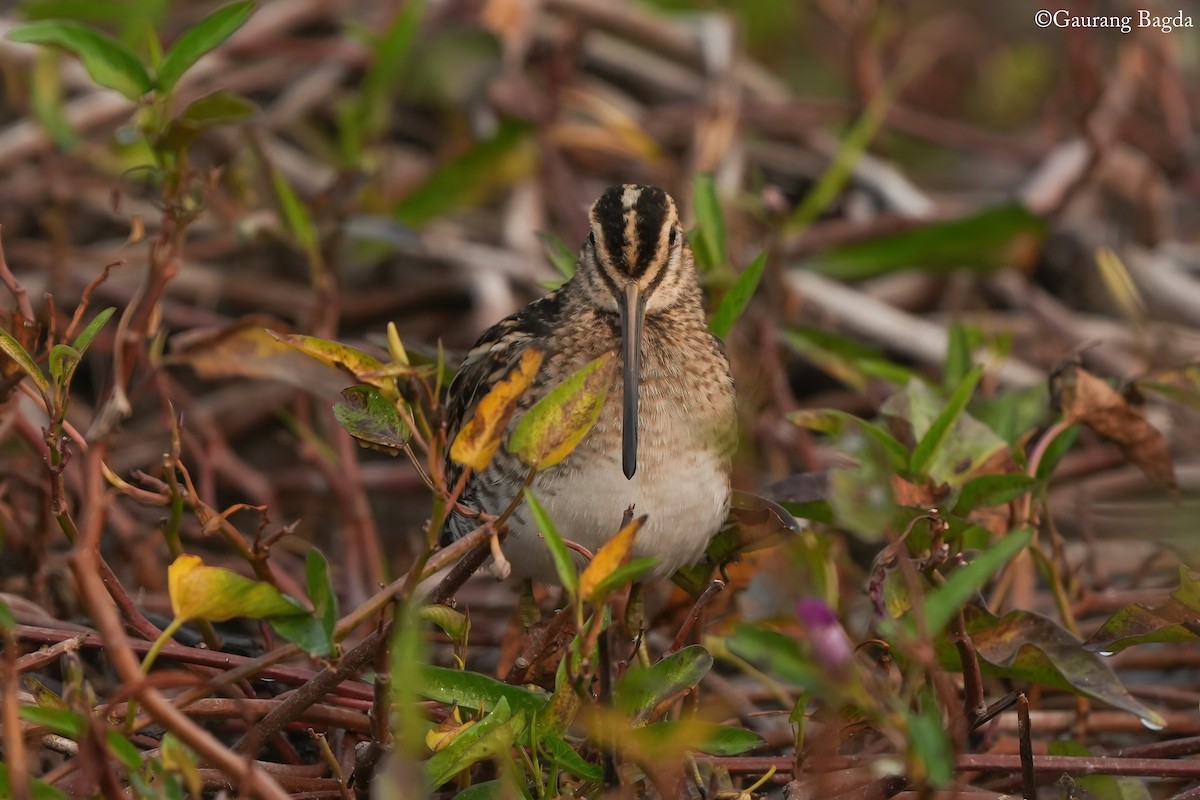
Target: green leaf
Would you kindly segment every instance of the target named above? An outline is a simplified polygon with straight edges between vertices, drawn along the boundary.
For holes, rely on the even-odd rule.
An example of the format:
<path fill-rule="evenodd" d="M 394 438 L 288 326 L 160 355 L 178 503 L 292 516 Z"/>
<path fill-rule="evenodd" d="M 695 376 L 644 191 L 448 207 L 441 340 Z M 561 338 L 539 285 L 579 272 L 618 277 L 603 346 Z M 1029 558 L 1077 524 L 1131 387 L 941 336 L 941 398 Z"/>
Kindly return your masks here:
<path fill-rule="evenodd" d="M 290 184 L 279 170 L 271 168 L 270 179 L 287 229 L 310 260 L 320 260 L 319 244 L 319 238 L 316 227 L 309 211 Z"/>
<path fill-rule="evenodd" d="M 539 751 L 552 763 L 576 777 L 582 780 L 597 783 L 603 780 L 603 772 L 601 768 L 588 762 L 562 738 L 557 736 L 546 736 L 540 738 L 538 742 Z"/>
<path fill-rule="evenodd" d="M 958 384 L 942 412 L 938 415 L 923 436 L 911 456 L 911 471 L 918 476 L 925 476 L 930 465 L 951 432 L 970 399 L 983 373 L 982 367 L 974 367 Z"/>
<path fill-rule="evenodd" d="M 542 505 L 533 494 L 531 489 L 526 488 L 525 498 L 538 529 L 551 554 L 560 583 L 573 599 L 578 593 L 578 572 L 574 561 L 559 532 Z"/>
<path fill-rule="evenodd" d="M 16 620 L 7 604 L 2 600 L 0 600 L 0 630 L 12 630 L 16 625 Z"/>
<path fill-rule="evenodd" d="M 887 450 L 874 438 L 857 429 L 848 429 L 838 442 L 840 451 L 855 461 L 855 467 L 831 470 L 829 504 L 837 526 L 854 534 L 865 541 L 877 541 L 894 521 L 897 509 L 891 481 L 894 474 Z"/>
<path fill-rule="evenodd" d="M 425 764 L 425 773 L 431 787 L 437 789 L 460 772 L 478 762 L 507 751 L 527 727 L 527 715 L 522 709 L 511 709 L 506 699 L 501 698 L 494 710 L 477 723 L 463 730 L 443 749 L 433 754 Z"/>
<path fill-rule="evenodd" d="M 110 752 L 129 770 L 134 771 L 139 770 L 143 766 L 142 751 L 117 731 L 111 729 L 107 731 L 106 740 Z"/>
<path fill-rule="evenodd" d="M 336 421 L 361 444 L 393 454 L 399 453 L 410 438 L 409 428 L 400 415 L 394 402 L 386 398 L 374 387 L 366 385 L 350 386 L 342 391 L 343 401 L 334 404 L 333 411 Z"/>
<path fill-rule="evenodd" d="M 470 629 L 470 620 L 468 616 L 447 606 L 439 604 L 423 605 L 418 612 L 421 619 L 436 625 L 457 644 L 466 645 Z"/>
<path fill-rule="evenodd" d="M 865 391 L 873 379 L 881 379 L 898 386 L 904 386 L 918 376 L 910 369 L 893 363 L 886 358 L 882 351 L 862 344 L 847 337 L 814 328 L 788 328 L 783 331 L 783 340 L 788 347 L 828 375 L 859 391 Z"/>
<path fill-rule="evenodd" d="M 168 568 L 168 590 L 175 619 L 182 621 L 201 620 L 220 622 L 236 617 L 261 618 L 307 614 L 306 609 L 268 583 L 249 579 L 227 569 L 208 566 L 197 556 L 184 554 L 179 556 Z"/>
<path fill-rule="evenodd" d="M 1075 424 L 1060 433 L 1046 448 L 1037 469 L 1037 477 L 1041 480 L 1047 480 L 1052 475 L 1053 471 L 1063 456 L 1067 453 L 1077 440 L 1082 430 L 1082 425 Z"/>
<path fill-rule="evenodd" d="M 587 364 L 551 390 L 529 409 L 517 422 L 509 439 L 508 450 L 515 455 L 527 466 L 540 470 L 554 466 L 567 457 L 591 429 L 598 417 L 616 372 L 617 363 L 612 352 L 608 352 Z"/>
<path fill-rule="evenodd" d="M 542 243 L 547 256 L 551 263 L 565 278 L 570 279 L 574 274 L 579 256 L 577 251 L 573 250 L 560 238 L 548 232 L 539 232 L 535 235 Z"/>
<path fill-rule="evenodd" d="M 157 70 L 156 83 L 158 90 L 164 94 L 169 94 L 188 69 L 203 56 L 217 47 L 242 26 L 254 9 L 253 2 L 244 1 L 230 4 L 211 13 L 179 36 L 163 59 Z"/>
<path fill-rule="evenodd" d="M 976 508 L 997 506 L 1011 501 L 1027 493 L 1040 482 L 1036 479 L 1023 473 L 1005 473 L 1003 474 L 986 474 L 973 479 L 964 484 L 952 513 L 964 517 Z"/>
<path fill-rule="evenodd" d="M 107 322 L 115 311 L 115 307 L 108 307 L 101 311 L 78 335 L 72 344 L 73 348 L 79 353 L 80 357 L 85 354 L 94 338 Z"/>
<path fill-rule="evenodd" d="M 632 583 L 651 573 L 660 560 L 656 557 L 645 557 L 634 559 L 616 568 L 596 582 L 590 596 L 594 598 L 603 598 L 618 588 Z"/>
<path fill-rule="evenodd" d="M 418 602 L 411 600 L 398 605 L 394 614 L 394 623 L 390 646 L 392 729 L 396 742 L 395 752 L 402 757 L 415 761 L 424 750 L 427 725 L 419 700 L 427 662 L 429 657 L 425 635 L 426 627 L 421 619 Z M 397 780 L 404 784 L 403 777 L 396 776 Z M 391 796 L 404 796 L 394 792 Z"/>
<path fill-rule="evenodd" d="M 338 601 L 331 577 L 327 560 L 320 550 L 314 547 L 306 554 L 306 580 L 309 599 L 313 606 L 316 619 L 320 622 L 332 644 L 338 617 Z"/>
<path fill-rule="evenodd" d="M 403 4 L 393 17 L 387 28 L 369 44 L 373 58 L 363 77 L 356 103 L 357 124 L 365 135 L 374 139 L 382 134 L 393 106 L 392 98 L 403 77 L 404 69 L 411 59 L 412 47 L 421 29 L 420 24 L 425 13 L 427 4 L 424 0 L 414 0 Z"/>
<path fill-rule="evenodd" d="M 954 769 L 954 749 L 951 743 L 938 705 L 931 697 L 925 696 L 920 712 L 906 712 L 908 740 L 912 752 L 923 769 L 925 780 L 935 788 L 943 788 L 952 781 Z"/>
<path fill-rule="evenodd" d="M 258 112 L 259 108 L 254 102 L 240 95 L 227 91 L 219 90 L 203 96 L 189 104 L 178 119 L 197 129 L 247 118 Z"/>
<path fill-rule="evenodd" d="M 136 101 L 153 88 L 153 83 L 145 67 L 135 54 L 122 43 L 93 28 L 72 21 L 41 21 L 18 25 L 9 32 L 8 39 L 17 42 L 59 46 L 79 56 L 91 79 L 101 86 L 116 90 L 132 101 Z"/>
<path fill-rule="evenodd" d="M 50 375 L 53 381 L 60 386 L 66 385 L 80 360 L 80 354 L 75 348 L 64 344 L 57 344 L 52 347 L 49 355 L 48 364 Z"/>
<path fill-rule="evenodd" d="M 697 222 L 697 235 L 693 244 L 693 249 L 699 263 L 701 273 L 712 272 L 722 267 L 726 261 L 726 230 L 712 174 L 703 173 L 696 176 L 694 185 L 693 198 L 694 210 Z"/>
<path fill-rule="evenodd" d="M 43 394 L 48 393 L 51 387 L 46 377 L 20 342 L 6 330 L 0 327 L 0 350 L 10 357 L 35 384 Z"/>
<path fill-rule="evenodd" d="M 532 716 L 542 710 L 549 701 L 549 695 L 516 686 L 512 686 L 482 674 L 428 665 L 423 665 L 420 670 L 418 693 L 430 699 L 449 705 L 455 705 L 474 710 L 483 710 L 497 707 L 502 700 L 513 708 L 527 712 Z"/>
<path fill-rule="evenodd" d="M 675 701 L 694 688 L 713 666 L 713 656 L 701 645 L 690 645 L 648 667 L 631 666 L 621 682 L 615 694 L 614 705 L 632 716 L 634 724 L 650 722 L 662 716 Z"/>
<path fill-rule="evenodd" d="M 265 617 L 266 621 L 280 637 L 297 646 L 310 655 L 319 658 L 329 658 L 333 653 L 333 642 L 323 622 L 310 614 L 303 613 Z"/>
<path fill-rule="evenodd" d="M 478 143 L 457 157 L 445 162 L 434 171 L 426 181 L 393 207 L 396 219 L 415 227 L 444 216 L 454 210 L 483 200 L 499 188 L 510 185 L 516 179 L 531 172 L 535 167 L 533 148 L 532 129 L 528 124 L 512 120 L 505 120 L 491 139 Z"/>
<path fill-rule="evenodd" d="M 838 409 L 805 409 L 788 414 L 788 419 L 795 424 L 807 429 L 838 436 L 845 434 L 848 430 L 857 430 L 877 444 L 886 455 L 888 461 L 894 470 L 899 471 L 907 467 L 910 460 L 909 450 L 888 432 L 879 426 Z"/>
<path fill-rule="evenodd" d="M 769 674 L 809 692 L 821 691 L 823 681 L 821 672 L 801 650 L 795 638 L 741 622 L 724 643 L 729 652 L 761 669 Z"/>
<path fill-rule="evenodd" d="M 1046 223 L 1019 203 L 986 209 L 966 217 L 924 224 L 911 230 L 877 237 L 868 241 L 839 247 L 821 254 L 812 260 L 810 267 L 823 274 L 843 280 L 859 280 L 907 269 L 919 269 L 932 272 L 964 268 L 991 270 L 1011 266 L 1034 252 L 1045 234 Z"/>
<path fill-rule="evenodd" d="M 83 736 L 86 729 L 86 723 L 81 715 L 73 711 L 35 706 L 20 706 L 18 710 L 20 718 L 32 724 L 44 727 L 54 733 L 77 740 Z"/>
<path fill-rule="evenodd" d="M 970 329 L 956 322 L 949 327 L 949 339 L 943 375 L 943 385 L 946 391 L 952 391 L 954 387 L 959 386 L 968 374 L 972 366 L 972 352 L 978 344 L 979 335 L 977 329 Z"/>
<path fill-rule="evenodd" d="M 714 756 L 735 756 L 765 744 L 763 738 L 756 733 L 744 728 L 715 724 L 692 719 L 655 722 L 645 726 L 644 730 L 653 738 L 660 738 L 664 739 L 682 734 L 691 741 L 690 749 Z"/>
<path fill-rule="evenodd" d="M 1006 564 L 1026 547 L 1032 539 L 1033 531 L 1029 528 L 1020 528 L 1010 532 L 995 545 L 974 557 L 969 563 L 953 571 L 944 583 L 933 590 L 926 596 L 924 604 L 926 626 L 931 636 L 940 633 L 966 603 Z"/>
<path fill-rule="evenodd" d="M 767 252 L 759 254 L 737 278 L 732 286 L 722 299 L 709 324 L 710 332 L 722 339 L 727 336 L 734 323 L 744 311 L 757 288 L 767 262 Z"/>

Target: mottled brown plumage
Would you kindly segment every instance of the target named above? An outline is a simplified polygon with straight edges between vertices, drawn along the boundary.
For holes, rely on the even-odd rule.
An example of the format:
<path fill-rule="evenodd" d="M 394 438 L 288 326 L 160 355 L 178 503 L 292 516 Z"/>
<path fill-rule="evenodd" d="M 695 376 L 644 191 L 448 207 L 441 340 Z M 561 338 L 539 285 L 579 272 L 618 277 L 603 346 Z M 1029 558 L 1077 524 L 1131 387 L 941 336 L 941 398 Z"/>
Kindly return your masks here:
<path fill-rule="evenodd" d="M 594 427 L 565 461 L 538 474 L 531 487 L 565 536 L 594 552 L 618 530 L 624 510 L 630 505 L 649 518 L 638 536 L 634 556 L 657 556 L 660 576 L 697 560 L 724 519 L 730 498 L 729 463 L 735 439 L 734 390 L 729 364 L 719 341 L 708 332 L 692 255 L 671 197 L 656 187 L 626 185 L 609 189 L 594 204 L 589 215 L 591 231 L 582 249 L 574 277 L 560 289 L 530 304 L 488 330 L 471 350 L 449 390 L 448 423 L 450 441 L 490 386 L 509 372 L 527 346 L 535 344 L 547 353 L 533 387 L 522 399 L 515 419 L 554 386 L 605 352 L 616 352 L 622 363 Z M 502 447 L 487 470 L 470 478 L 462 503 L 494 515 L 501 512 L 521 488 L 526 469 Z M 513 514 L 504 550 L 517 576 L 555 581 L 553 563 L 524 505 Z M 477 526 L 477 519 L 455 513 L 447 524 L 444 539 L 456 539 Z M 448 473 L 458 475 L 458 466 L 448 462 Z"/>

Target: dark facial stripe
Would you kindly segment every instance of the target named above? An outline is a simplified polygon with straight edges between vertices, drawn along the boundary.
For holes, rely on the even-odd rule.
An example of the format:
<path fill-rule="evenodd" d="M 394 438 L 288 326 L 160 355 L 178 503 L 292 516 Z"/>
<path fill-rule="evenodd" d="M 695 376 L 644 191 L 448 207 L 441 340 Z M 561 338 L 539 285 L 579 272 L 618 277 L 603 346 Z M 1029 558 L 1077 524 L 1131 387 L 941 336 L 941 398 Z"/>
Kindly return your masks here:
<path fill-rule="evenodd" d="M 593 206 L 593 217 L 604 238 L 603 249 L 611 260 L 619 260 L 624 252 L 625 210 L 623 204 L 624 186 L 617 186 L 606 190 Z"/>
<path fill-rule="evenodd" d="M 663 240 L 663 227 L 668 210 L 666 193 L 657 187 L 645 187 L 638 198 L 636 208 L 637 221 L 636 226 L 637 252 L 636 264 L 631 264 L 631 273 L 636 277 L 641 276 L 659 251 Z"/>

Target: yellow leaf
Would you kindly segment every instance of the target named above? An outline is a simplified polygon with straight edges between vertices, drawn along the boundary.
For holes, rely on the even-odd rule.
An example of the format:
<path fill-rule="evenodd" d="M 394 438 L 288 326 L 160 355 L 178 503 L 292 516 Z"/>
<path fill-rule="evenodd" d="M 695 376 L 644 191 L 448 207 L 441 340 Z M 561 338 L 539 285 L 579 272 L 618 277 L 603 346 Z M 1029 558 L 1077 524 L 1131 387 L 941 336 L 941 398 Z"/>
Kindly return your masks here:
<path fill-rule="evenodd" d="M 601 598 L 593 597 L 597 588 L 605 578 L 629 560 L 635 539 L 646 518 L 642 516 L 634 519 L 599 549 L 580 577 L 580 595 L 586 600 L 594 602 Z"/>
<path fill-rule="evenodd" d="M 181 621 L 198 619 L 217 622 L 237 617 L 259 618 L 307 613 L 305 609 L 283 595 L 268 583 L 248 579 L 229 570 L 205 565 L 199 557 L 192 555 L 181 555 L 168 567 L 168 587 L 172 608 L 176 619 Z"/>
<path fill-rule="evenodd" d="M 384 366 L 380 361 L 369 354 L 350 346 L 338 342 L 297 334 L 280 334 L 267 328 L 268 335 L 324 363 L 338 368 L 348 373 L 359 382 L 374 386 L 387 398 L 394 401 L 399 397 L 394 378 L 378 375 Z"/>
<path fill-rule="evenodd" d="M 450 455 L 453 460 L 479 472 L 487 467 L 500 444 L 503 433 L 516 408 L 518 400 L 532 384 L 543 360 L 544 352 L 531 346 L 524 351 L 518 364 L 505 378 L 494 385 L 478 404 L 472 417 L 459 431 L 450 449 Z"/>
<path fill-rule="evenodd" d="M 469 728 L 476 724 L 476 720 L 469 720 L 464 723 L 458 720 L 457 713 L 432 728 L 426 733 L 425 742 L 429 750 L 435 753 L 449 746 L 458 736 Z"/>
<path fill-rule="evenodd" d="M 616 369 L 615 353 L 609 352 L 591 362 L 561 383 L 539 400 L 518 422 L 509 441 L 509 449 L 525 464 L 540 470 L 554 466 L 567 457 L 592 428 L 604 403 Z"/>

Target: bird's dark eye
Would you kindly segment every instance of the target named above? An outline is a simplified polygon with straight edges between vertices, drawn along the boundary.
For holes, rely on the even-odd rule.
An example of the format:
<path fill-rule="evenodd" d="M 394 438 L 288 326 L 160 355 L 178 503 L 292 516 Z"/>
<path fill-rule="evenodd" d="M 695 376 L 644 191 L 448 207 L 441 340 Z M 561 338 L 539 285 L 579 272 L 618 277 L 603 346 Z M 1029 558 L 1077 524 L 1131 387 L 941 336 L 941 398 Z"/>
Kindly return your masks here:
<path fill-rule="evenodd" d="M 671 227 L 669 234 L 669 246 L 672 247 L 674 246 L 677 240 L 677 230 L 675 227 Z"/>

